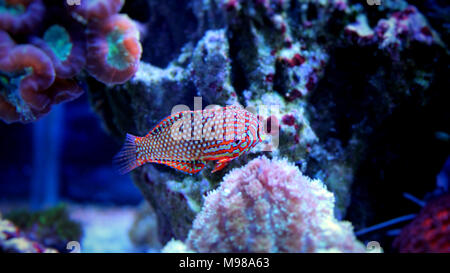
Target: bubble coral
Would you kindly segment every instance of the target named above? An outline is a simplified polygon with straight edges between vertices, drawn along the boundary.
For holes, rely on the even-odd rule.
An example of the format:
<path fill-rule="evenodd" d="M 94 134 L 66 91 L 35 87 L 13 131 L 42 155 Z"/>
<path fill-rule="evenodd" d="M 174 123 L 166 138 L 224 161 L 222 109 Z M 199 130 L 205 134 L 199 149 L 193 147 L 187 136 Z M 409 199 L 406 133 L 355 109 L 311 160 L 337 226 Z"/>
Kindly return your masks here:
<path fill-rule="evenodd" d="M 138 68 L 142 50 L 139 40 L 139 32 L 136 25 L 127 15 L 117 14 L 101 21 L 94 21 L 89 23 L 87 31 L 87 68 L 88 72 L 100 81 L 107 83 L 123 83 L 128 80 L 134 75 Z"/>
<path fill-rule="evenodd" d="M 42 0 L 0 0 L 0 28 L 9 32 L 13 34 L 23 33 L 27 33 L 33 30 L 36 26 L 42 20 L 45 9 L 44 5 Z"/>
<path fill-rule="evenodd" d="M 393 246 L 401 252 L 408 253 L 419 253 L 428 252 L 439 253 L 443 252 L 450 253 L 450 194 L 446 194 L 428 203 L 410 224 L 403 228 L 399 236 L 394 241 Z"/>
<path fill-rule="evenodd" d="M 198 252 L 321 252 L 325 251 L 364 252 L 364 248 L 361 243 L 356 240 L 350 223 L 339 221 L 333 217 L 334 195 L 328 191 L 320 180 L 312 180 L 305 176 L 293 165 L 284 160 L 270 160 L 264 157 L 260 157 L 253 160 L 243 167 L 233 171 L 226 175 L 220 187 L 209 194 L 206 198 L 203 209 L 196 217 L 186 243 L 189 248 Z"/>

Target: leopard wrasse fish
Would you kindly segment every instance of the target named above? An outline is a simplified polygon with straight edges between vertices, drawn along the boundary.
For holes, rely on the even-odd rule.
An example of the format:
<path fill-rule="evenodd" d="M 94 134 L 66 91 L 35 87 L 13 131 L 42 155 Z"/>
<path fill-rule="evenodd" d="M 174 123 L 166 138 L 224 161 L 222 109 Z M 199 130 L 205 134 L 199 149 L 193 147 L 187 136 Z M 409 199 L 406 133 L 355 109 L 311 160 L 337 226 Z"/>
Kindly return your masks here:
<path fill-rule="evenodd" d="M 232 160 L 249 151 L 260 142 L 264 131 L 263 125 L 256 115 L 238 106 L 228 106 L 219 108 L 194 111 L 184 111 L 176 113 L 164 119 L 151 130 L 146 136 L 140 137 L 127 134 L 126 141 L 122 149 L 115 157 L 115 163 L 118 167 L 120 173 L 124 174 L 146 163 L 153 163 L 164 164 L 187 174 L 195 174 L 201 171 L 208 161 L 217 161 L 212 173 L 221 170 Z"/>

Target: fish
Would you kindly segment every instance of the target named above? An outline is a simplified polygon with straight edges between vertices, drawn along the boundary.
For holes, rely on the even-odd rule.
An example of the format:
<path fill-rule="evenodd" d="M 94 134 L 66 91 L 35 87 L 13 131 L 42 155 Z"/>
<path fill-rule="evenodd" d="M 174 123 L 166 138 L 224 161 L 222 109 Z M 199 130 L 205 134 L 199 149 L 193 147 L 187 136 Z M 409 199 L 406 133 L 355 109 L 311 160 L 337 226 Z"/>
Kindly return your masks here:
<path fill-rule="evenodd" d="M 147 163 L 163 164 L 187 174 L 197 174 L 204 168 L 209 161 L 216 161 L 212 173 L 222 170 L 234 159 L 248 152 L 259 143 L 264 132 L 264 127 L 259 116 L 236 105 L 192 111 L 183 111 L 172 114 L 161 121 L 146 135 L 142 137 L 127 134 L 125 143 L 114 159 L 115 164 L 121 174 L 125 174 Z"/>

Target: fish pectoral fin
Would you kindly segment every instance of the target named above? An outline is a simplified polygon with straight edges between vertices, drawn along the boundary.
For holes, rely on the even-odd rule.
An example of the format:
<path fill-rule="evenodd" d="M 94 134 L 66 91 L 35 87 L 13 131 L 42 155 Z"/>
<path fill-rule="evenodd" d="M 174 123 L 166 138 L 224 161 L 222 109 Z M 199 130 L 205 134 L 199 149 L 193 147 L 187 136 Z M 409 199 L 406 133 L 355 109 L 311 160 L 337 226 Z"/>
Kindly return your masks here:
<path fill-rule="evenodd" d="M 231 160 L 235 158 L 225 158 L 227 159 L 222 159 L 217 161 L 215 167 L 212 171 L 212 173 L 216 172 L 220 170 L 221 170 L 226 167 Z"/>
<path fill-rule="evenodd" d="M 205 163 L 202 161 L 168 161 L 166 162 L 161 162 L 161 163 L 176 169 L 185 173 L 191 174 L 195 174 L 199 172 L 205 167 Z"/>

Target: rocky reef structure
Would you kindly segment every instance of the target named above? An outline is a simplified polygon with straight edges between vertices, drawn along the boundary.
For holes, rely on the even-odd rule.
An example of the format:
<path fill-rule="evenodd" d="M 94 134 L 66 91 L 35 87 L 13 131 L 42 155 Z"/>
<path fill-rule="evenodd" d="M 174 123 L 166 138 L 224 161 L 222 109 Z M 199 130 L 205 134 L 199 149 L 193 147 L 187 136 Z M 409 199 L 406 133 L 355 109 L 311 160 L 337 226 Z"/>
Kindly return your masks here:
<path fill-rule="evenodd" d="M 67 243 L 71 241 L 81 241 L 82 233 L 82 228 L 80 223 L 71 219 L 66 205 L 61 205 L 41 211 L 33 212 L 22 209 L 14 210 L 9 212 L 4 215 L 5 221 L 10 221 L 21 231 L 16 234 L 24 240 L 29 240 L 38 246 L 45 246 L 48 248 L 55 249 L 59 252 L 67 252 Z M 38 252 L 42 252 L 46 249 L 42 247 L 37 249 Z"/>
<path fill-rule="evenodd" d="M 252 160 L 242 168 L 237 168 L 228 173 L 218 188 L 207 195 L 202 211 L 197 215 L 187 239 L 187 246 L 197 252 L 327 252 L 331 251 L 348 252 L 365 252 L 365 247 L 357 241 L 350 223 L 338 221 L 334 216 L 334 195 L 326 189 L 324 184 L 319 180 L 312 180 L 302 174 L 294 164 L 290 164 L 285 160 L 270 160 L 265 157 L 261 157 Z"/>
<path fill-rule="evenodd" d="M 238 104 L 256 108 L 269 124 L 266 129 L 269 139 L 252 153 L 233 162 L 223 171 L 212 174 L 210 165 L 198 176 L 186 177 L 166 167 L 148 164 L 133 172 L 132 178 L 157 213 L 161 244 L 173 238 L 185 241 L 195 216 L 202 207 L 204 194 L 216 188 L 226 173 L 259 155 L 285 157 L 309 177 L 320 179 L 335 196 L 336 204 L 334 211 L 337 219 L 348 218 L 358 229 L 407 212 L 395 205 L 405 190 L 420 196 L 434 188 L 435 166 L 440 166 L 447 156 L 447 142 L 434 138 L 434 131 L 448 132 L 449 119 L 444 102 L 449 57 L 447 45 L 448 35 L 440 24 L 447 19 L 430 16 L 433 4 L 425 5 L 416 1 L 385 1 L 379 6 L 370 6 L 360 1 L 334 0 L 259 1 L 245 0 L 188 1 L 178 4 L 143 1 L 125 2 L 123 10 L 146 30 L 142 34 L 143 56 L 139 69 L 131 80 L 121 86 L 107 86 L 92 80 L 88 81 L 91 104 L 112 136 L 122 141 L 126 133 L 144 135 L 177 104 L 187 105 L 193 110 L 194 96 L 201 96 L 204 104 Z M 411 167 L 421 171 L 419 177 L 411 172 Z M 409 181 L 430 181 L 420 185 Z"/>
<path fill-rule="evenodd" d="M 116 14 L 122 7 L 125 1 L 96 1 L 77 6 L 70 6 L 68 0 L 57 3 L 50 1 L 33 0 L 15 1 L 6 0 L 0 2 L 0 114 L 0 118 L 7 123 L 16 122 L 28 123 L 36 120 L 50 111 L 52 105 L 77 98 L 83 94 L 82 81 L 84 77 L 83 68 L 99 80 L 107 84 L 122 83 L 131 78 L 137 70 L 142 50 L 139 40 L 139 33 L 135 24 L 128 16 Z"/>
<path fill-rule="evenodd" d="M 201 174 L 188 177 L 164 166 L 148 164 L 132 172 L 133 179 L 157 215 L 160 242 L 164 244 L 172 238 L 185 241 L 197 214 L 202 210 L 205 194 L 217 188 L 226 173 L 260 155 L 283 158 L 295 164 L 303 174 L 322 181 L 335 197 L 334 215 L 339 220 L 346 218 L 358 229 L 409 212 L 408 204 L 397 206 L 404 190 L 422 197 L 433 188 L 436 169 L 447 158 L 449 142 L 436 134 L 449 135 L 450 120 L 445 89 L 448 85 L 449 39 L 448 5 L 441 0 L 386 0 L 378 6 L 354 0 L 257 0 L 163 1 L 147 0 L 81 1 L 80 5 L 69 6 L 65 0 L 56 5 L 50 1 L 36 0 L 13 1 L 0 1 L 0 118 L 7 122 L 32 122 L 51 110 L 51 105 L 77 98 L 86 86 L 92 107 L 101 119 L 105 129 L 120 142 L 127 133 L 143 136 L 162 118 L 169 115 L 173 106 L 183 104 L 193 109 L 195 96 L 201 97 L 204 106 L 211 104 L 238 104 L 256 109 L 266 122 L 267 139 L 253 153 L 234 161 L 222 171 L 211 174 L 212 166 L 207 166 Z"/>
<path fill-rule="evenodd" d="M 56 253 L 57 251 L 51 248 L 48 248 L 37 242 L 31 240 L 23 236 L 20 231 L 11 221 L 4 219 L 3 220 L 0 214 L 0 253 Z"/>

